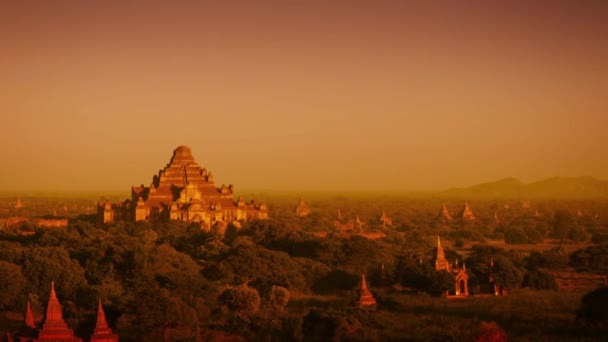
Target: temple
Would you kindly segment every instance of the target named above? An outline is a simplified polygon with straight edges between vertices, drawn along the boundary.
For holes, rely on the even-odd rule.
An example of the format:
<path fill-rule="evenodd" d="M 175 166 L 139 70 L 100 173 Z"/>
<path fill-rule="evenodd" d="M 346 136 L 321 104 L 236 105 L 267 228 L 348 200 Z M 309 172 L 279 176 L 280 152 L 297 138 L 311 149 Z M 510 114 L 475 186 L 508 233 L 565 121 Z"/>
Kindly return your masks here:
<path fill-rule="evenodd" d="M 386 215 L 385 211 L 383 210 L 381 215 L 380 217 L 380 221 L 382 225 L 382 226 L 386 227 L 387 226 L 392 226 L 392 219 Z"/>
<path fill-rule="evenodd" d="M 295 215 L 298 217 L 303 217 L 308 216 L 311 212 L 311 210 L 301 198 L 299 202 L 299 203 L 295 210 Z"/>
<path fill-rule="evenodd" d="M 452 265 L 446 260 L 444 251 L 441 245 L 440 239 L 441 238 L 437 237 L 437 249 L 435 263 L 435 269 L 439 271 L 443 270 L 454 274 L 455 279 L 454 294 L 456 296 L 469 296 L 468 281 L 468 276 L 465 263 L 463 263 L 462 267 L 459 266 L 457 261 Z"/>
<path fill-rule="evenodd" d="M 476 215 L 473 213 L 469 206 L 468 201 L 466 201 L 462 211 L 456 216 L 460 219 L 464 221 L 476 221 L 477 219 Z"/>
<path fill-rule="evenodd" d="M 438 235 L 437 240 L 437 247 L 435 264 L 435 268 L 437 271 L 444 270 L 450 272 L 451 268 L 449 263 L 445 257 L 444 251 L 441 245 L 440 238 Z"/>
<path fill-rule="evenodd" d="M 439 221 L 450 222 L 453 220 L 452 216 L 447 209 L 444 203 L 442 206 L 442 208 L 438 216 L 438 219 Z"/>
<path fill-rule="evenodd" d="M 367 286 L 365 275 L 366 274 L 362 274 L 361 281 L 360 290 L 359 307 L 362 308 L 368 308 L 372 307 L 376 305 L 376 300 L 373 295 L 369 290 Z"/>
<path fill-rule="evenodd" d="M 107 223 L 121 220 L 130 221 L 159 221 L 178 220 L 190 222 L 200 222 L 202 226 L 210 227 L 217 222 L 247 221 L 253 219 L 268 219 L 268 208 L 265 203 L 258 204 L 253 201 L 247 203 L 241 198 L 234 200 L 234 189 L 232 185 L 216 187 L 214 177 L 206 168 L 201 168 L 196 162 L 189 147 L 185 146 L 180 146 L 173 151 L 173 155 L 169 163 L 154 176 L 150 186 L 135 186 L 131 188 L 132 198 L 120 204 L 113 204 L 108 201 L 98 204 L 98 222 Z"/>

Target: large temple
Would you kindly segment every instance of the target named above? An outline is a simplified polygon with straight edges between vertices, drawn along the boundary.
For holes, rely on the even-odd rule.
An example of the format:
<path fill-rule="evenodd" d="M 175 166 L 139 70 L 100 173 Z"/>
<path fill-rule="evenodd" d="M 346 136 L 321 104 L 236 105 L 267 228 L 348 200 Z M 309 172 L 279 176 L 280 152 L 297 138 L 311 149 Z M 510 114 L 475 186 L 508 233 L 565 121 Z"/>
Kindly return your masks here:
<path fill-rule="evenodd" d="M 153 177 L 152 182 L 148 187 L 143 185 L 132 187 L 132 199 L 119 204 L 113 204 L 108 201 L 98 203 L 98 219 L 102 224 L 121 220 L 130 221 L 159 221 L 178 220 L 192 222 L 198 222 L 208 227 L 218 222 L 244 221 L 254 219 L 268 219 L 268 209 L 265 203 L 258 204 L 253 201 L 247 203 L 241 198 L 234 200 L 234 189 L 232 185 L 216 187 L 213 174 L 205 168 L 201 168 L 196 162 L 189 147 L 185 146 L 180 146 L 173 151 L 173 155 L 169 163 Z"/>

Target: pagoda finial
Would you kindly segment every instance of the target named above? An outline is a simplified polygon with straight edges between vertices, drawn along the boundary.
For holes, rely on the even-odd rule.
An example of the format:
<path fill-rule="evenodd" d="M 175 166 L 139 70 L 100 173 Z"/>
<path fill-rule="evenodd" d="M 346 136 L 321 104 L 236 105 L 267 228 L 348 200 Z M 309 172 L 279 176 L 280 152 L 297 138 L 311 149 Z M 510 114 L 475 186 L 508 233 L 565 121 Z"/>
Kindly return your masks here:
<path fill-rule="evenodd" d="M 52 281 L 51 284 L 51 288 L 50 299 L 57 299 L 56 293 L 55 290 L 54 281 Z"/>
<path fill-rule="evenodd" d="M 368 289 L 366 282 L 365 274 L 363 273 L 362 272 L 361 283 L 361 291 L 369 290 Z"/>
<path fill-rule="evenodd" d="M 31 308 L 30 301 L 27 302 L 27 307 L 25 317 L 25 326 L 31 328 L 35 328 L 35 323 L 33 315 Z"/>
<path fill-rule="evenodd" d="M 98 308 L 96 325 L 95 327 L 93 336 L 91 336 L 91 342 L 118 342 L 118 335 L 114 334 L 108 325 L 106 320 L 105 315 L 102 304 L 101 299 L 99 299 L 98 304 Z"/>
<path fill-rule="evenodd" d="M 105 317 L 105 313 L 103 309 L 101 299 L 99 299 L 96 326 L 95 330 L 107 329 L 108 325 Z"/>

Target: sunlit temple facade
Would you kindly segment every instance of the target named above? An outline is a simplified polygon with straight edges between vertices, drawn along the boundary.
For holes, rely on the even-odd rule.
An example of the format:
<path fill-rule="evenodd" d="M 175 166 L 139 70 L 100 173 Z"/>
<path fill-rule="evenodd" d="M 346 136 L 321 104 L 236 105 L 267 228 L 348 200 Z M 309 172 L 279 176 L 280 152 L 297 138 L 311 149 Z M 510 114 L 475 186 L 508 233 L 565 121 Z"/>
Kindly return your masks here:
<path fill-rule="evenodd" d="M 189 147 L 180 145 L 174 152 L 169 164 L 153 177 L 152 183 L 147 187 L 143 185 L 132 187 L 132 195 L 131 199 L 119 204 L 113 204 L 108 201 L 98 203 L 98 222 L 107 223 L 121 220 L 128 221 L 162 221 L 177 220 L 191 222 L 198 222 L 208 227 L 218 222 L 246 221 L 253 219 L 268 219 L 268 206 L 264 203 L 246 202 L 241 198 L 234 200 L 234 189 L 232 185 L 216 187 L 213 174 L 205 168 L 201 168 L 196 162 Z"/>
<path fill-rule="evenodd" d="M 435 262 L 435 269 L 438 271 L 444 270 L 453 274 L 455 278 L 454 295 L 459 296 L 469 296 L 468 281 L 468 275 L 465 264 L 463 263 L 462 267 L 459 266 L 457 260 L 452 266 L 446 259 L 444 251 L 441 245 L 440 239 L 441 238 L 437 237 L 437 250 Z"/>

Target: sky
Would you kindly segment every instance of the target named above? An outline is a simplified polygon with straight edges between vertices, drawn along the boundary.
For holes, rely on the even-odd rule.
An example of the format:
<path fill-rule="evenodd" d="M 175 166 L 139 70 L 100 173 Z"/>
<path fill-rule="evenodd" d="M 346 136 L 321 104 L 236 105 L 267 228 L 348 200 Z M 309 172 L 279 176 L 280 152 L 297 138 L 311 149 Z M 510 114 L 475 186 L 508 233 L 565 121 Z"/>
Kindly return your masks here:
<path fill-rule="evenodd" d="M 493 1 L 328 1 L 25 1 L 0 2 L 0 190 L 128 190 L 133 185 L 150 184 L 154 175 L 169 162 L 173 150 L 180 145 L 190 146 L 198 163 L 213 172 L 217 183 L 234 184 L 237 190 L 340 191 L 344 190 L 415 191 L 470 185 L 511 176 L 528 182 L 552 176 L 591 176 L 608 179 L 608 2 L 599 0 Z"/>

